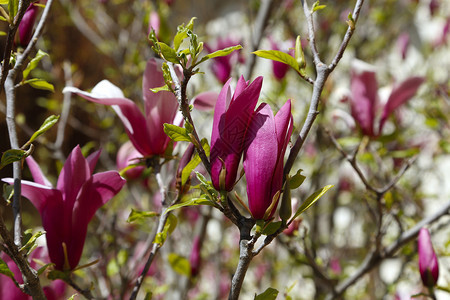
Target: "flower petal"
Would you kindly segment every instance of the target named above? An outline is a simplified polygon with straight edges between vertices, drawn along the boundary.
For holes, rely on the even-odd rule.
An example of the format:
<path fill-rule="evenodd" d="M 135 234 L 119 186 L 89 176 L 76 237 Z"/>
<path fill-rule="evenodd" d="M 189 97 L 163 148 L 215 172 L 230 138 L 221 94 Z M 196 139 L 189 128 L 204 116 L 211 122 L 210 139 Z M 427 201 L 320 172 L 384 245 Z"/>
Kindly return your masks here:
<path fill-rule="evenodd" d="M 67 210 L 66 213 L 70 215 L 77 196 L 83 184 L 88 180 L 91 175 L 90 168 L 87 161 L 83 155 L 79 146 L 77 145 L 72 151 L 68 157 L 60 173 L 57 184 L 57 189 L 61 191 Z"/>
<path fill-rule="evenodd" d="M 424 81 L 426 79 L 423 77 L 410 77 L 401 83 L 393 89 L 383 110 L 379 125 L 379 134 L 381 134 L 383 128 L 386 121 L 392 112 L 412 98 L 415 94 L 417 90 Z"/>
<path fill-rule="evenodd" d="M 215 107 L 219 94 L 215 92 L 211 91 L 207 91 L 199 94 L 193 98 L 192 102 L 193 104 L 195 109 L 202 111 L 209 111 L 213 109 Z"/>
<path fill-rule="evenodd" d="M 90 101 L 101 104 L 107 105 L 111 105 L 121 120 L 131 141 L 138 151 L 144 155 L 149 155 L 153 154 L 145 119 L 142 113 L 136 104 L 132 101 L 124 97 L 121 90 L 107 80 L 103 80 L 94 87 L 91 93 L 85 92 L 73 87 L 65 87 L 62 93 L 72 92 Z"/>
<path fill-rule="evenodd" d="M 375 117 L 375 111 L 377 103 L 377 93 L 378 85 L 374 71 L 363 71 L 359 73 L 352 72 L 351 85 L 351 90 L 352 94 L 351 99 L 351 114 L 358 124 L 365 135 L 371 136 L 375 136 L 373 124 Z"/>
<path fill-rule="evenodd" d="M 101 153 L 101 149 L 99 150 L 98 150 L 89 155 L 86 159 L 88 163 L 90 170 L 90 171 L 91 176 L 93 172 L 98 161 L 99 157 Z"/>
<path fill-rule="evenodd" d="M 246 139 L 246 143 L 247 147 L 244 151 L 244 160 L 243 164 L 246 176 L 247 184 L 247 191 L 249 207 L 252 214 L 255 219 L 262 219 L 267 209 L 270 205 L 272 201 L 271 185 L 278 158 L 278 149 L 274 118 L 271 108 L 267 103 L 263 103 L 259 107 L 252 120 Z"/>
<path fill-rule="evenodd" d="M 27 164 L 30 170 L 32 176 L 35 182 L 49 187 L 52 187 L 52 185 L 48 179 L 45 176 L 36 161 L 30 156 L 29 155 L 26 159 Z"/>
<path fill-rule="evenodd" d="M 84 244 L 88 225 L 97 210 L 119 192 L 126 182 L 119 174 L 117 171 L 109 171 L 95 174 L 83 185 L 73 210 L 72 221 L 72 226 L 71 239 L 68 246 L 69 260 L 71 269 L 75 268 L 79 262 Z"/>

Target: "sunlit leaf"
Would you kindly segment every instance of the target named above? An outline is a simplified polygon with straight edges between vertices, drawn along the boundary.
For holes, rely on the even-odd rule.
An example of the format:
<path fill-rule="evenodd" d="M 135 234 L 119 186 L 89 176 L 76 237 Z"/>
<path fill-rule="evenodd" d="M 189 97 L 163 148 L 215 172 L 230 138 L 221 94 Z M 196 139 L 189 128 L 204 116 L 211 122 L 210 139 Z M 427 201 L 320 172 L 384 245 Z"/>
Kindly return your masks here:
<path fill-rule="evenodd" d="M 203 62 L 209 59 L 213 58 L 226 56 L 235 51 L 243 48 L 242 47 L 241 45 L 235 45 L 237 46 L 228 47 L 214 52 L 204 56 L 199 62 L 198 64 Z"/>
<path fill-rule="evenodd" d="M 15 149 L 10 149 L 6 151 L 2 154 L 2 155 L 0 163 L 0 169 L 1 169 L 7 165 L 17 161 L 19 161 L 26 157 L 27 152 L 25 150 Z"/>
<path fill-rule="evenodd" d="M 290 178 L 289 185 L 290 189 L 295 189 L 299 187 L 304 181 L 306 178 L 305 176 L 300 173 L 304 170 L 300 169 L 299 169 L 296 174 L 291 177 Z"/>
<path fill-rule="evenodd" d="M 274 300 L 277 298 L 279 291 L 273 288 L 268 287 L 262 294 L 256 295 L 255 296 L 254 300 Z"/>
<path fill-rule="evenodd" d="M 181 275 L 185 275 L 185 276 L 189 277 L 191 273 L 191 270 L 189 260 L 175 253 L 170 253 L 168 256 L 168 261 L 171 266 L 175 272 Z"/>
<path fill-rule="evenodd" d="M 32 136 L 26 144 L 31 143 L 38 137 L 47 131 L 55 125 L 58 120 L 59 120 L 60 116 L 51 115 L 46 119 L 40 127 Z"/>
<path fill-rule="evenodd" d="M 190 142 L 191 140 L 186 129 L 172 124 L 164 123 L 164 132 L 174 141 L 186 141 Z"/>
<path fill-rule="evenodd" d="M 54 86 L 46 81 L 42 79 L 33 78 L 35 79 L 30 79 L 23 82 L 23 84 L 29 84 L 34 88 L 54 92 Z"/>
<path fill-rule="evenodd" d="M 300 72 L 298 64 L 295 58 L 290 55 L 287 53 L 281 51 L 275 50 L 259 50 L 252 53 L 262 58 L 268 59 L 280 62 L 288 65 L 298 72 Z"/>
<path fill-rule="evenodd" d="M 45 56 L 47 56 L 49 55 L 41 50 L 38 50 L 38 51 L 35 57 L 29 62 L 27 66 L 23 72 L 23 80 L 25 80 L 27 79 L 29 74 L 32 70 L 36 68 L 41 59 Z"/>
<path fill-rule="evenodd" d="M 159 216 L 159 214 L 155 212 L 151 211 L 139 211 L 132 209 L 129 216 L 127 220 L 128 223 L 131 223 L 137 221 L 141 221 L 147 218 Z"/>
<path fill-rule="evenodd" d="M 158 42 L 158 46 L 159 44 L 161 51 L 162 56 L 163 54 L 164 59 L 170 62 L 177 64 L 179 63 L 179 59 L 177 55 L 176 51 L 166 44 L 162 42 Z"/>
<path fill-rule="evenodd" d="M 292 220 L 296 218 L 300 215 L 310 207 L 326 193 L 329 189 L 333 187 L 333 185 L 328 185 L 318 190 L 309 196 L 302 204 L 298 209 L 294 216 L 293 215 Z"/>
<path fill-rule="evenodd" d="M 166 214 L 167 213 L 176 209 L 189 206 L 206 205 L 215 206 L 215 203 L 214 203 L 207 199 L 201 197 L 199 198 L 194 198 L 182 203 L 176 204 L 170 207 L 166 210 Z"/>

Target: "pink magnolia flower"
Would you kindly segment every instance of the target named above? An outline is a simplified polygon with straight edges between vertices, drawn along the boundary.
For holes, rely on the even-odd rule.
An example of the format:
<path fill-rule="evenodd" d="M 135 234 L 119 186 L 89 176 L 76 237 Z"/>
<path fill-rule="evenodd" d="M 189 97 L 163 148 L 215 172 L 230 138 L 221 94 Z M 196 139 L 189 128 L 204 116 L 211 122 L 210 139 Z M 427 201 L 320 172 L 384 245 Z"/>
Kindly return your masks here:
<path fill-rule="evenodd" d="M 122 91 L 117 87 L 108 81 L 104 80 L 97 84 L 90 93 L 82 91 L 77 88 L 71 87 L 64 88 L 63 93 L 72 92 L 90 101 L 98 103 L 112 106 L 124 125 L 131 142 L 134 146 L 143 156 L 163 155 L 169 143 L 170 139 L 164 132 L 163 124 L 166 123 L 180 125 L 182 121 L 182 117 L 178 110 L 178 103 L 174 95 L 168 91 L 162 91 L 155 94 L 149 89 L 164 86 L 163 74 L 161 69 L 162 61 L 155 59 L 150 59 L 147 63 L 143 80 L 143 90 L 145 110 L 145 116 L 140 110 L 136 103 L 124 97 Z"/>
<path fill-rule="evenodd" d="M 18 39 L 16 39 L 16 43 L 22 46 L 22 47 L 26 47 L 29 43 L 31 39 L 33 34 L 33 30 L 36 18 L 39 8 L 35 3 L 30 3 L 19 25 L 18 30 Z"/>
<path fill-rule="evenodd" d="M 252 214 L 255 219 L 263 219 L 268 208 L 272 202 L 274 195 L 282 189 L 283 173 L 284 155 L 292 132 L 293 124 L 293 120 L 291 112 L 291 103 L 289 99 L 274 117 L 271 107 L 265 103 L 261 104 L 257 110 L 253 118 L 249 128 L 244 153 L 244 160 L 243 164 L 247 181 L 247 192 L 249 207 Z M 272 216 L 275 210 L 273 210 L 269 218 Z"/>
<path fill-rule="evenodd" d="M 239 55 L 239 51 L 235 51 L 229 55 L 225 56 L 219 57 L 214 58 L 211 67 L 214 74 L 219 81 L 223 84 L 230 78 L 231 73 L 232 69 L 232 65 L 236 62 L 236 55 Z M 210 53 L 229 47 L 235 46 L 241 43 L 228 37 L 223 39 L 219 38 L 215 47 L 211 47 L 209 44 L 204 44 L 205 49 Z M 242 63 L 242 57 L 238 56 L 238 61 Z"/>
<path fill-rule="evenodd" d="M 0 300 L 31 300 L 32 297 L 24 293 L 14 284 L 13 280 L 6 276 L 0 275 Z M 64 296 L 66 289 L 66 284 L 60 280 L 55 280 L 48 285 L 43 287 L 43 291 L 47 299 L 50 300 L 67 299 Z M 35 269 L 42 267 L 33 260 L 37 259 L 45 263 L 49 263 L 48 254 L 44 247 L 37 247 L 31 254 L 29 260 L 31 267 Z M 7 264 L 9 268 L 14 274 L 15 280 L 22 285 L 23 279 L 20 270 L 11 258 L 4 253 L 0 253 L 0 258 Z"/>
<path fill-rule="evenodd" d="M 116 170 L 93 174 L 93 171 L 99 157 L 100 151 L 95 152 L 86 158 L 82 155 L 80 147 L 76 146 L 68 157 L 59 176 L 56 188 L 54 188 L 44 175 L 36 162 L 29 156 L 26 160 L 35 182 L 22 180 L 22 195 L 30 200 L 41 214 L 42 224 L 46 232 L 47 247 L 51 261 L 55 264 L 55 268 L 59 270 L 72 270 L 79 264 L 86 236 L 88 224 L 93 217 L 96 211 L 120 191 L 125 181 Z M 12 178 L 2 179 L 9 184 L 14 183 Z M 67 252 L 67 262 L 65 255 L 64 246 Z"/>
<path fill-rule="evenodd" d="M 423 284 L 428 287 L 435 286 L 438 280 L 439 274 L 439 267 L 437 257 L 434 251 L 433 246 L 431 240 L 430 234 L 427 228 L 421 228 L 419 232 L 418 239 L 418 247 L 419 265 L 419 269 Z"/>
<path fill-rule="evenodd" d="M 234 185 L 238 168 L 242 153 L 244 149 L 245 138 L 262 87 L 262 77 L 258 77 L 249 85 L 241 75 L 232 97 L 230 85 L 231 79 L 227 81 L 219 95 L 215 108 L 212 133 L 211 138 L 211 178 L 215 188 L 218 190 L 224 190 L 231 191 Z M 226 171 L 225 182 L 220 183 L 220 176 L 223 166 Z"/>
<path fill-rule="evenodd" d="M 130 141 L 128 141 L 122 145 L 117 153 L 116 160 L 117 167 L 119 171 L 124 169 L 131 165 L 139 163 L 139 159 L 141 155 L 134 147 Z M 125 172 L 126 178 L 135 179 L 140 177 L 145 168 L 144 166 L 137 166 L 129 169 Z"/>
<path fill-rule="evenodd" d="M 424 81 L 424 77 L 411 77 L 402 82 L 394 87 L 386 103 L 382 110 L 377 129 L 375 123 L 376 113 L 379 107 L 378 94 L 378 86 L 375 72 L 364 66 L 362 68 L 353 70 L 351 80 L 351 95 L 350 99 L 351 107 L 351 113 L 356 122 L 359 126 L 363 134 L 372 137 L 376 137 L 380 135 L 389 116 L 398 108 L 404 104 L 413 97 L 417 90 Z"/>

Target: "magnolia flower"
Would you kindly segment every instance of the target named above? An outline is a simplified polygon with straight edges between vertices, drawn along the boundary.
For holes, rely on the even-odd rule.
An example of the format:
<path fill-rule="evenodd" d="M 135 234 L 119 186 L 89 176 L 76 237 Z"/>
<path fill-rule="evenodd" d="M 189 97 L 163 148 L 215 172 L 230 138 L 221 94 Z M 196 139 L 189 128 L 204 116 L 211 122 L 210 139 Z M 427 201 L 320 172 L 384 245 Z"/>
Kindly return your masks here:
<path fill-rule="evenodd" d="M 235 51 L 229 55 L 225 56 L 217 57 L 214 58 L 211 66 L 213 73 L 216 77 L 222 84 L 226 83 L 231 74 L 232 66 L 235 62 L 235 58 L 237 54 L 238 55 L 240 51 Z M 228 37 L 223 39 L 219 38 L 215 47 L 212 47 L 207 44 L 204 44 L 205 49 L 210 53 L 229 47 L 239 45 L 239 41 L 234 40 Z M 238 61 L 242 63 L 242 57 L 238 56 Z"/>
<path fill-rule="evenodd" d="M 120 147 L 117 153 L 116 160 L 117 167 L 119 171 L 124 169 L 131 165 L 139 163 L 139 159 L 141 155 L 135 148 L 131 142 L 127 141 Z M 125 177 L 128 179 L 135 179 L 140 177 L 145 168 L 144 166 L 136 166 L 129 169 L 125 172 Z"/>
<path fill-rule="evenodd" d="M 418 247 L 419 265 L 419 269 L 422 281 L 425 286 L 430 287 L 435 286 L 438 280 L 439 274 L 439 267 L 437 257 L 435 253 L 433 248 L 429 231 L 425 228 L 421 228 L 419 232 L 418 239 Z"/>
<path fill-rule="evenodd" d="M 247 181 L 247 192 L 249 207 L 253 217 L 256 219 L 261 219 L 272 216 L 275 210 L 273 210 L 269 216 L 265 216 L 266 212 L 277 193 L 281 191 L 283 179 L 283 169 L 284 155 L 292 132 L 293 122 L 291 111 L 291 103 L 289 99 L 274 117 L 271 107 L 265 103 L 261 104 L 257 110 L 253 118 L 249 128 L 244 153 L 244 160 L 243 164 Z"/>
<path fill-rule="evenodd" d="M 80 147 L 76 146 L 68 157 L 61 171 L 55 189 L 43 174 L 37 163 L 29 156 L 26 160 L 33 178 L 34 182 L 22 180 L 22 195 L 30 200 L 40 213 L 43 227 L 46 232 L 47 245 L 50 258 L 57 270 L 72 270 L 79 264 L 86 236 L 88 224 L 97 210 L 120 191 L 125 181 L 116 170 L 93 174 L 93 171 L 99 157 L 100 151 L 95 152 L 86 158 L 82 155 Z M 2 179 L 9 184 L 13 184 L 13 178 Z"/>
<path fill-rule="evenodd" d="M 13 280 L 6 276 L 0 275 L 0 299 L 9 300 L 30 300 L 32 297 L 24 293 L 14 284 Z M 67 299 L 64 296 L 66 289 L 66 284 L 61 280 L 56 280 L 47 285 L 42 288 L 47 300 Z M 30 266 L 35 269 L 42 267 L 35 262 L 36 259 L 44 263 L 49 263 L 48 254 L 44 247 L 37 247 L 31 254 L 29 258 Z M 18 267 L 11 258 L 3 252 L 0 254 L 0 258 L 7 264 L 9 269 L 13 272 L 15 279 L 19 284 L 23 283 L 22 275 Z"/>
<path fill-rule="evenodd" d="M 389 116 L 398 108 L 412 98 L 424 80 L 424 77 L 411 77 L 402 82 L 394 87 L 387 101 L 382 110 L 377 129 L 375 123 L 376 113 L 379 107 L 378 94 L 378 86 L 375 72 L 362 63 L 359 63 L 358 66 L 363 68 L 353 68 L 351 80 L 351 114 L 359 126 L 363 134 L 372 137 L 376 137 L 380 135 Z"/>
<path fill-rule="evenodd" d="M 112 106 L 124 125 L 131 142 L 134 146 L 143 156 L 163 155 L 169 143 L 170 139 L 164 132 L 163 124 L 166 123 L 180 125 L 182 121 L 182 116 L 178 109 L 178 103 L 174 95 L 168 91 L 161 91 L 155 94 L 149 89 L 163 86 L 165 84 L 161 68 L 162 61 L 155 59 L 150 59 L 147 63 L 143 80 L 143 90 L 145 110 L 145 116 L 134 102 L 124 97 L 122 91 L 117 87 L 108 81 L 104 80 L 97 84 L 90 93 L 82 91 L 73 87 L 68 87 L 64 88 L 63 93 L 72 92 L 90 101 L 98 103 Z"/>
<path fill-rule="evenodd" d="M 211 138 L 211 177 L 214 187 L 218 190 L 224 190 L 231 191 L 235 183 L 238 167 L 244 147 L 246 134 L 257 103 L 262 86 L 262 77 L 258 77 L 250 84 L 241 76 L 237 84 L 235 91 L 232 97 L 230 85 L 231 79 L 227 81 L 219 95 L 215 108 L 212 133 Z M 221 175 L 223 179 L 220 181 Z"/>
<path fill-rule="evenodd" d="M 22 46 L 22 47 L 26 47 L 29 43 L 31 39 L 33 34 L 33 30 L 35 22 L 39 7 L 34 3 L 30 3 L 30 4 L 25 12 L 21 21 L 18 28 L 18 39 L 16 39 L 16 43 Z"/>

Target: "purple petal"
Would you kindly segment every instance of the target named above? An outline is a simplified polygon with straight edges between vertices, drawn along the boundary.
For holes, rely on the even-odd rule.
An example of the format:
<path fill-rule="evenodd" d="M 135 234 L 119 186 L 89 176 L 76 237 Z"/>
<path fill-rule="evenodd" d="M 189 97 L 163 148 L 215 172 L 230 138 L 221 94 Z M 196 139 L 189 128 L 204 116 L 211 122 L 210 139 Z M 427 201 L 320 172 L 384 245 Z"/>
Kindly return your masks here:
<path fill-rule="evenodd" d="M 419 270 L 423 282 L 425 286 L 432 286 L 436 285 L 439 275 L 439 270 L 438 261 L 432 245 L 431 239 L 429 231 L 425 228 L 421 228 L 419 232 L 418 239 Z"/>
<path fill-rule="evenodd" d="M 233 100 L 235 100 L 243 91 L 248 86 L 248 82 L 246 81 L 245 80 L 243 76 L 241 75 L 237 83 L 236 88 L 233 94 Z"/>
<path fill-rule="evenodd" d="M 411 77 L 401 83 L 393 89 L 383 110 L 379 125 L 379 134 L 381 134 L 383 128 L 386 121 L 392 112 L 412 98 L 415 94 L 420 85 L 424 82 L 425 78 L 421 77 Z"/>
<path fill-rule="evenodd" d="M 29 155 L 26 159 L 27 164 L 30 170 L 32 176 L 35 182 L 49 187 L 52 187 L 52 185 L 48 179 L 45 176 L 36 161 L 30 156 Z"/>
<path fill-rule="evenodd" d="M 88 180 L 91 175 L 91 171 L 86 159 L 83 155 L 79 146 L 77 145 L 72 151 L 68 157 L 60 173 L 57 184 L 57 189 L 61 191 L 65 203 L 65 208 L 67 209 L 66 213 L 71 215 L 72 208 L 75 202 L 77 196 L 83 184 Z"/>
<path fill-rule="evenodd" d="M 163 154 L 169 142 L 169 137 L 165 134 L 163 124 L 165 123 L 174 124 L 177 114 L 179 114 L 178 103 L 173 93 L 166 91 L 161 91 L 157 93 L 150 92 L 150 89 L 160 87 L 165 84 L 161 67 L 162 65 L 162 60 L 150 59 L 147 63 L 143 81 L 143 92 L 145 104 L 145 110 L 147 126 L 147 130 L 149 135 L 148 139 L 153 151 L 153 154 Z"/>
<path fill-rule="evenodd" d="M 247 139 L 248 146 L 244 151 L 244 160 L 243 164 L 246 176 L 247 184 L 247 192 L 250 211 L 255 219 L 262 219 L 267 209 L 270 205 L 272 201 L 271 185 L 278 158 L 278 151 L 277 138 L 275 130 L 275 122 L 271 108 L 268 104 L 264 103 L 260 105 L 254 116 L 249 128 Z"/>
<path fill-rule="evenodd" d="M 128 99 L 124 98 L 122 91 L 107 80 L 103 80 L 95 86 L 91 93 L 85 92 L 73 87 L 65 87 L 62 93 L 72 92 L 90 101 L 101 104 L 107 105 L 111 105 L 121 120 L 131 141 L 138 151 L 144 155 L 153 155 L 151 144 L 149 141 L 149 134 L 144 116 L 140 110 L 134 102 Z"/>
<path fill-rule="evenodd" d="M 208 111 L 213 110 L 215 106 L 219 95 L 218 93 L 212 91 L 209 91 L 198 94 L 197 97 L 196 95 L 192 101 L 195 109 L 202 111 Z"/>
<path fill-rule="evenodd" d="M 352 96 L 351 99 L 351 114 L 358 124 L 365 135 L 371 136 L 375 136 L 373 124 L 375 117 L 375 111 L 377 103 L 377 92 L 378 86 L 375 74 L 373 71 L 363 71 L 359 73 L 352 72 L 351 87 Z"/>
<path fill-rule="evenodd" d="M 90 174 L 92 175 L 99 158 L 99 157 L 101 153 L 101 149 L 99 150 L 98 150 L 89 155 L 86 159 L 88 163 L 90 170 Z"/>
<path fill-rule="evenodd" d="M 78 264 L 81 256 L 85 240 L 88 225 L 97 210 L 119 192 L 126 182 L 119 174 L 116 170 L 95 174 L 83 185 L 73 210 L 71 239 L 68 247 L 69 257 L 69 261 L 71 269 L 75 268 Z"/>
<path fill-rule="evenodd" d="M 211 147 L 212 149 L 217 139 L 220 137 L 219 128 L 220 121 L 222 117 L 225 113 L 231 100 L 231 93 L 230 84 L 232 79 L 230 78 L 223 87 L 220 93 L 219 94 L 214 110 L 213 126 L 212 130 L 211 141 Z"/>

